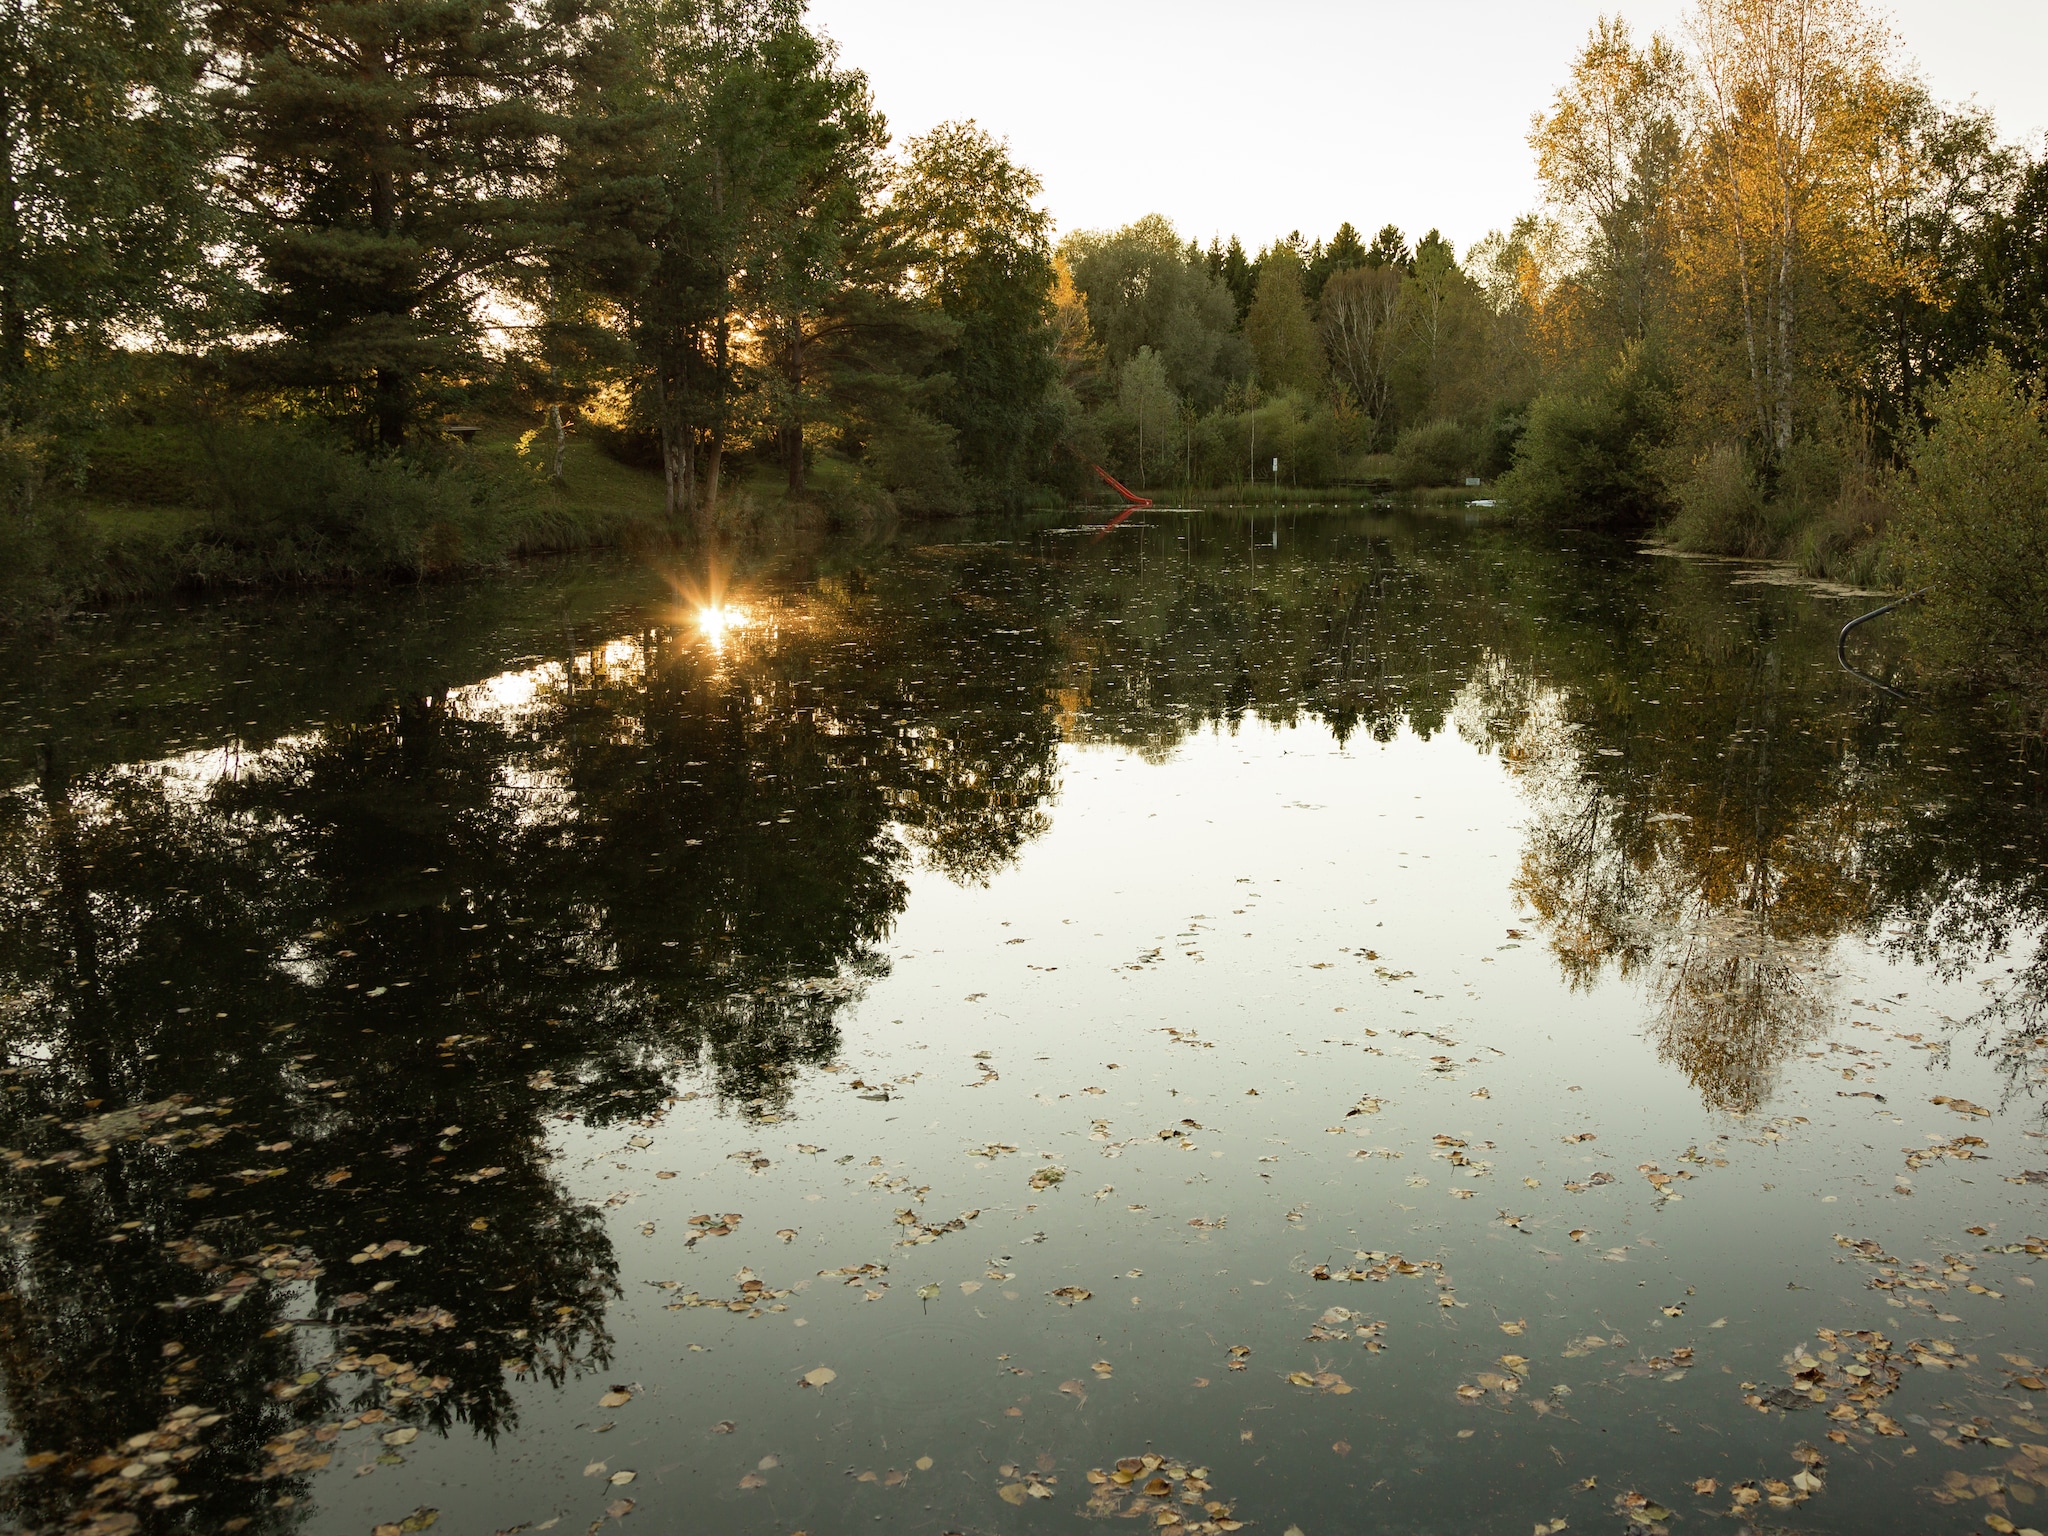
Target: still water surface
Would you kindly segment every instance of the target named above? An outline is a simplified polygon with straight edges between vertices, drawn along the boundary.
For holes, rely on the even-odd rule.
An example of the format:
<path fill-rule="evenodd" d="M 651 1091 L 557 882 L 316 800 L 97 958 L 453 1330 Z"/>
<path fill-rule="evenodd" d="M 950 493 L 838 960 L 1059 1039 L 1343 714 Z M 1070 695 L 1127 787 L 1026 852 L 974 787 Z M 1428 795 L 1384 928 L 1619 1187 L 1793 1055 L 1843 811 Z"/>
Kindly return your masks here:
<path fill-rule="evenodd" d="M 1836 668 L 1833 629 L 1862 605 L 1620 547 L 1535 548 L 1503 532 L 1384 512 L 1273 522 L 1162 513 L 1111 533 L 1008 522 L 762 556 L 705 618 L 702 593 L 642 567 L 570 563 L 449 590 L 119 612 L 5 657 L 0 815 L 4 1519 L 30 1531 L 402 1531 L 1055 1532 L 1110 1515 L 1189 1532 L 2048 1528 L 2047 1334 L 2036 1269 L 2047 1246 L 2048 854 L 2041 769 L 1970 713 L 1886 698 Z"/>

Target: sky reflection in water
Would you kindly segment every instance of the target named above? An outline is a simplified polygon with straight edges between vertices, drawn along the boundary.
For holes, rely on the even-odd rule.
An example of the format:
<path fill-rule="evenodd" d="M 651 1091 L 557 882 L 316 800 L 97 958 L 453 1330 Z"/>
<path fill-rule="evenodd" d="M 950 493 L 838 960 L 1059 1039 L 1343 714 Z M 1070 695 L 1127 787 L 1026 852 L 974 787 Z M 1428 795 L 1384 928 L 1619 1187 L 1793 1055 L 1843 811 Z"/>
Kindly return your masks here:
<path fill-rule="evenodd" d="M 2028 1528 L 2048 1480 L 2036 1286 L 2048 887 L 2040 773 L 1970 716 L 1889 701 L 1834 668 L 1832 630 L 1856 606 L 1620 548 L 1540 552 L 1498 532 L 1374 514 L 1251 523 L 1155 513 L 1102 539 L 1016 522 L 774 553 L 699 611 L 644 571 L 552 566 L 475 589 L 121 614 L 8 664 L 0 1003 L 5 1025 L 7 1518 L 30 1529 L 359 1532 L 437 1510 L 445 1528 L 1018 1531 L 1170 1506 L 1189 1530 L 1641 1529 L 1723 1513 L 1819 1530 Z"/>

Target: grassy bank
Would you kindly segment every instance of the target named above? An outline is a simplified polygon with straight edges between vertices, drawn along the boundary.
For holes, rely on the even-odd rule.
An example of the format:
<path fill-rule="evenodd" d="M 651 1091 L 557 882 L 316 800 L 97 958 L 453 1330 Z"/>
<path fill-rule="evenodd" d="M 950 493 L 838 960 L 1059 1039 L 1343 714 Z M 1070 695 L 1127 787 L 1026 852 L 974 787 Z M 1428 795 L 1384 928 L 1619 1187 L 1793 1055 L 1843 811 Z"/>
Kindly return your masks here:
<path fill-rule="evenodd" d="M 548 446 L 515 420 L 487 422 L 469 447 L 450 441 L 401 458 L 366 459 L 313 429 L 275 423 L 223 427 L 132 425 L 105 432 L 89 444 L 68 473 L 46 474 L 29 516 L 13 520 L 0 538 L 0 619 L 33 623 L 75 607 L 189 591 L 430 579 L 481 571 L 517 558 L 585 549 L 671 543 L 683 535 L 666 517 L 661 479 L 571 439 L 559 483 L 550 478 Z"/>
<path fill-rule="evenodd" d="M 1382 485 L 1290 486 L 1240 485 L 1211 488 L 1157 487 L 1139 491 L 1161 507 L 1209 508 L 1260 507 L 1320 508 L 1351 510 L 1393 501 L 1404 504 L 1456 506 L 1492 496 L 1490 487 L 1446 486 L 1394 487 Z M 1091 492 L 1079 497 L 1079 504 L 1097 510 L 1114 510 L 1124 505 L 1115 495 Z"/>

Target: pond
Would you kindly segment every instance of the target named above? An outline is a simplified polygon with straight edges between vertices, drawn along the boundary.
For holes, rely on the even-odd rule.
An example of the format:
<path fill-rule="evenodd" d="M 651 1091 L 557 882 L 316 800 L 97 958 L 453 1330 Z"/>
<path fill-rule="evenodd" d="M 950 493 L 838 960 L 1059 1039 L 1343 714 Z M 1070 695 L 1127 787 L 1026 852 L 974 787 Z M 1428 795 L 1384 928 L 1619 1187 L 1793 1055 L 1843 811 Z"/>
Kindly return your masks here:
<path fill-rule="evenodd" d="M 1545 546 L 1457 518 L 1386 509 L 1284 517 L 1154 512 L 1107 533 L 1059 519 L 968 524 L 767 551 L 726 576 L 594 561 L 531 567 L 474 586 L 123 610 L 6 655 L 0 817 L 3 1518 L 28 1531 L 386 1531 L 1055 1532 L 1113 1516 L 1193 1534 L 1714 1529 L 2005 1531 L 2048 1525 L 2048 1318 L 2036 1271 L 2048 1248 L 2048 841 L 2042 768 L 1976 714 L 1874 690 L 1836 665 L 1835 629 L 1869 604 L 1620 545 Z M 1858 632 L 1859 665 L 1893 666 L 1884 624 Z"/>

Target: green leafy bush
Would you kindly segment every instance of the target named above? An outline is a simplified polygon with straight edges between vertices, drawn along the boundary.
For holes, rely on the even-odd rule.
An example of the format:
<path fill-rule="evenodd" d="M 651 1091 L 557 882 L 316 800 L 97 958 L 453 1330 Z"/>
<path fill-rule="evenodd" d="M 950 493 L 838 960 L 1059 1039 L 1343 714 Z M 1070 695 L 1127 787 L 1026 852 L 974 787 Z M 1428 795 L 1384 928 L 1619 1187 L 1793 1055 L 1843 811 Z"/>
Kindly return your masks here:
<path fill-rule="evenodd" d="M 1454 485 L 1462 479 L 1473 456 L 1471 434 L 1456 421 L 1438 419 L 1413 427 L 1401 433 L 1393 450 L 1396 480 L 1406 487 Z"/>
<path fill-rule="evenodd" d="M 34 434 L 0 426 L 0 624 L 45 623 L 58 619 L 76 601 L 99 554 L 92 530 L 79 518 L 49 500 L 45 493 L 47 441 Z"/>
<path fill-rule="evenodd" d="M 877 479 L 901 513 L 910 517 L 931 517 L 966 512 L 974 502 L 955 452 L 956 428 L 914 408 L 890 412 L 887 421 L 878 424 L 867 445 L 867 457 Z"/>
<path fill-rule="evenodd" d="M 1640 345 L 1631 343 L 1611 365 L 1572 384 L 1540 394 L 1531 406 L 1514 454 L 1514 467 L 1501 481 L 1495 494 L 1522 521 L 1549 526 L 1569 524 L 1642 525 L 1653 522 L 1666 506 L 1664 487 L 1652 461 L 1667 432 L 1669 393 L 1659 367 Z"/>
<path fill-rule="evenodd" d="M 1692 474 L 1672 493 L 1677 509 L 1665 529 L 1665 536 L 1680 548 L 1703 553 L 1758 556 L 1768 555 L 1771 536 L 1763 493 L 1746 451 L 1738 442 L 1712 445 L 1695 464 Z"/>
<path fill-rule="evenodd" d="M 192 575 L 201 581 L 318 580 L 375 575 L 428 576 L 491 563 L 516 550 L 532 493 L 512 477 L 492 473 L 465 450 L 424 451 L 413 456 L 363 455 L 315 428 L 272 424 L 223 432 L 207 444 L 217 491 L 212 512 L 189 553 Z"/>
<path fill-rule="evenodd" d="M 2024 709 L 2035 728 L 2048 729 L 2048 423 L 2037 387 L 2021 382 L 2005 359 L 1995 356 L 1959 371 L 1929 398 L 1930 428 L 1909 449 L 1910 478 L 1897 495 L 1890 536 L 1903 579 L 1909 586 L 1930 588 L 1926 599 L 1912 614 L 1909 625 L 1923 661 L 1955 682 L 2004 694 Z"/>
<path fill-rule="evenodd" d="M 92 496 L 150 506 L 205 506 L 217 493 L 217 481 L 200 432 L 188 425 L 122 423 L 95 433 L 83 446 L 85 469 L 83 488 Z"/>

